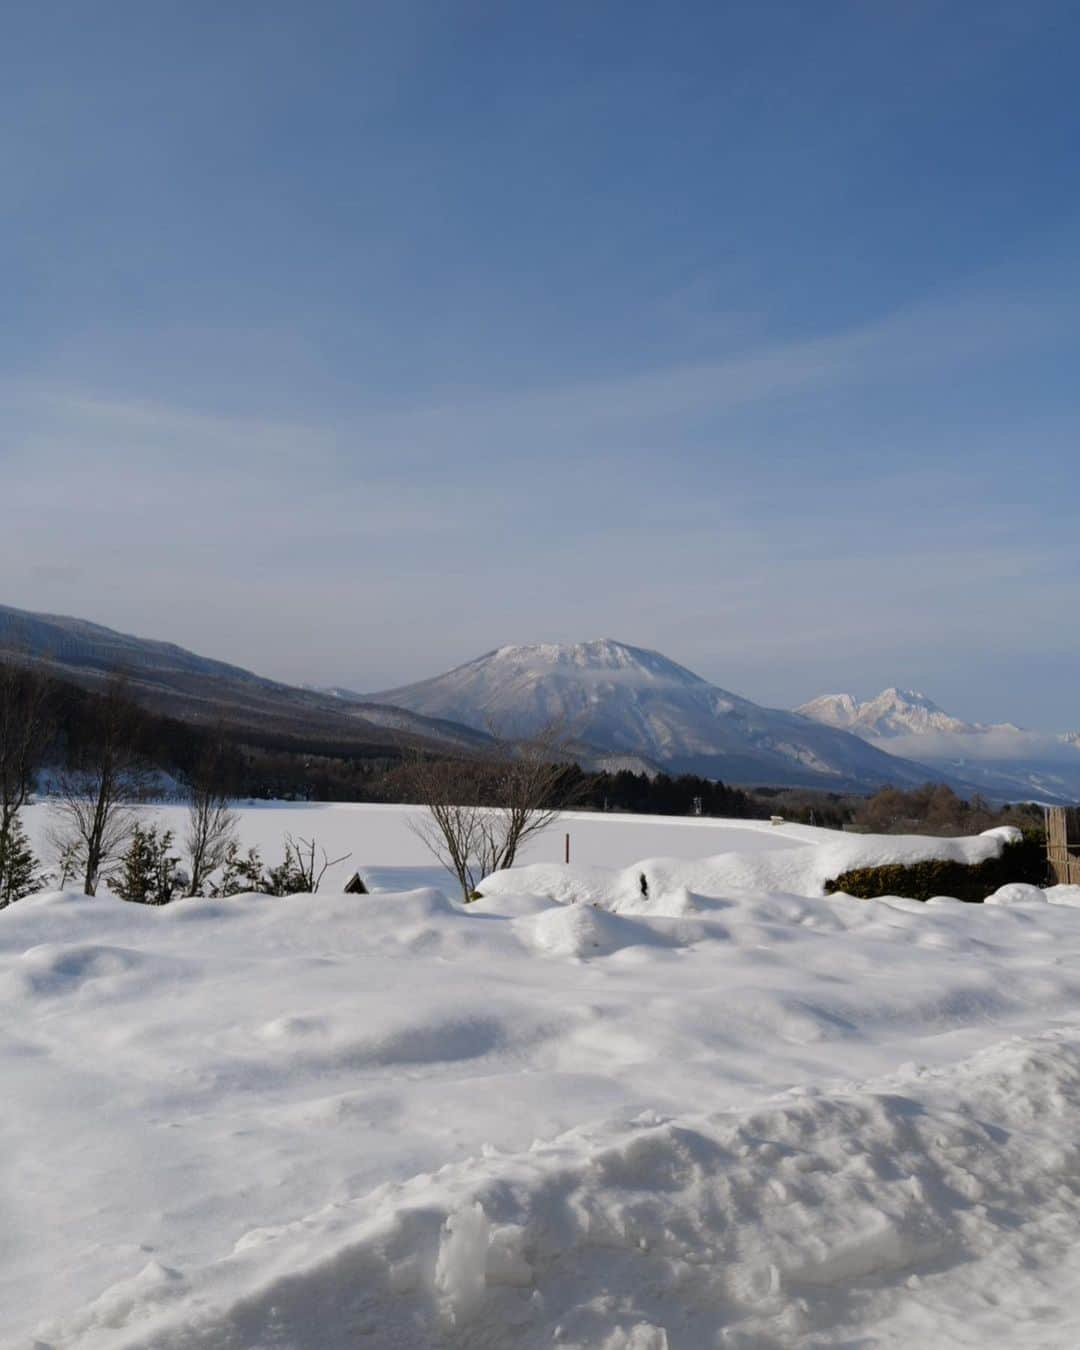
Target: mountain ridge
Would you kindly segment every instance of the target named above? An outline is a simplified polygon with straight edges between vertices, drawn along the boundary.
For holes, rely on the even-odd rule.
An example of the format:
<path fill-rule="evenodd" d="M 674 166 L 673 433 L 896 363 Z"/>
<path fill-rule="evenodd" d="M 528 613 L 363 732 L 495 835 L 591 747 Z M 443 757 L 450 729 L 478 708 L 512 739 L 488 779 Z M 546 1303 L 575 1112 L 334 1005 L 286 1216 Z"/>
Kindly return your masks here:
<path fill-rule="evenodd" d="M 479 749 L 489 738 L 467 727 L 448 725 L 395 709 L 341 703 L 326 694 L 277 681 L 237 666 L 195 653 L 173 643 L 131 635 L 76 617 L 27 611 L 0 604 L 0 655 L 31 662 L 89 689 L 100 688 L 113 672 L 122 670 L 137 701 L 186 720 L 205 724 L 224 719 L 240 728 L 321 742 L 335 739 L 359 752 L 397 754 L 402 740 L 436 749 Z"/>
<path fill-rule="evenodd" d="M 100 687 L 113 669 L 124 668 L 136 697 L 149 706 L 193 722 L 227 721 L 239 730 L 317 746 L 341 745 L 351 754 L 396 756 L 406 743 L 449 754 L 482 750 L 492 735 L 525 736 L 552 719 L 567 722 L 584 767 L 696 773 L 731 782 L 867 791 L 887 783 L 910 787 L 931 778 L 1005 799 L 1080 800 L 1080 735 L 1040 736 L 1005 723 L 987 726 L 954 718 L 919 691 L 891 688 L 862 703 L 849 694 L 825 695 L 791 712 L 759 705 L 710 682 L 661 653 L 609 638 L 580 643 L 509 644 L 498 647 L 433 678 L 366 696 L 340 686 L 332 690 L 289 685 L 162 640 L 136 637 L 78 617 L 24 611 L 0 604 L 0 654 L 30 659 L 87 688 Z"/>
<path fill-rule="evenodd" d="M 562 721 L 589 743 L 611 751 L 642 754 L 675 771 L 700 773 L 733 781 L 753 781 L 845 789 L 894 782 L 913 785 L 927 780 L 927 769 L 876 749 L 849 733 L 825 727 L 785 710 L 768 709 L 711 683 L 658 652 L 607 638 L 588 642 L 516 644 L 499 647 L 432 678 L 367 695 L 373 700 L 517 737 L 532 734 L 548 721 Z"/>
<path fill-rule="evenodd" d="M 488 731 L 377 702 L 343 687 L 294 686 L 191 651 L 174 643 L 130 635 L 78 617 L 20 610 L 0 604 L 0 654 L 30 660 L 88 689 L 100 688 L 111 673 L 122 669 L 137 700 L 152 708 L 204 724 L 224 719 L 239 729 L 287 736 L 310 743 L 340 742 L 349 752 L 397 757 L 404 745 L 446 755 L 480 753 L 492 743 Z M 655 774 L 660 767 L 642 756 L 606 752 L 583 742 L 568 747 L 585 770 Z"/>
<path fill-rule="evenodd" d="M 820 696 L 798 707 L 793 711 L 823 723 L 860 734 L 864 732 L 879 738 L 932 730 L 947 731 L 964 734 L 987 730 L 982 724 L 965 722 L 947 713 L 921 691 L 891 686 L 872 698 L 861 702 L 848 693 Z"/>
<path fill-rule="evenodd" d="M 977 723 L 953 717 L 922 692 L 893 686 L 862 702 L 847 693 L 823 695 L 797 707 L 797 714 L 848 731 L 867 741 L 929 766 L 946 775 L 958 776 L 985 792 L 1014 798 L 1033 797 L 1037 800 L 1073 802 L 1080 799 L 1080 737 L 1073 733 L 1043 733 L 1030 731 L 1011 723 Z"/>

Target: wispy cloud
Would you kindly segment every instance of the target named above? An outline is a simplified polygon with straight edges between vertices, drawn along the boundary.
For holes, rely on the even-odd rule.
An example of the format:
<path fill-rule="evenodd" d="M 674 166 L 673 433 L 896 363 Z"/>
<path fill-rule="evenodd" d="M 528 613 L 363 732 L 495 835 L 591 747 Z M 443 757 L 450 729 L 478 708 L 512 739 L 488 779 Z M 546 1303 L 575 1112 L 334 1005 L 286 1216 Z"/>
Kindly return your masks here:
<path fill-rule="evenodd" d="M 1054 337 L 1073 322 L 1064 298 L 1045 294 L 987 292 L 903 309 L 841 331 L 796 341 L 775 342 L 706 362 L 633 372 L 614 378 L 442 402 L 358 424 L 376 444 L 385 437 L 400 445 L 418 447 L 472 438 L 495 454 L 511 451 L 515 444 L 544 442 L 555 453 L 619 436 L 626 428 L 647 426 L 677 433 L 681 421 L 704 414 L 715 415 L 800 394 L 840 387 L 901 384 L 914 378 L 958 370 L 988 356 L 1021 350 Z"/>
<path fill-rule="evenodd" d="M 5 505 L 15 524 L 0 537 L 7 601 L 74 611 L 183 642 L 293 678 L 328 677 L 375 687 L 428 672 L 502 640 L 612 633 L 662 647 L 720 682 L 773 702 L 794 702 L 839 682 L 850 668 L 935 685 L 934 672 L 966 651 L 1003 651 L 1065 600 L 1060 554 L 1040 537 L 1032 510 L 972 475 L 969 463 L 916 464 L 911 452 L 874 455 L 873 392 L 889 385 L 901 390 L 1053 340 L 1064 321 L 1060 308 L 1036 294 L 980 294 L 900 311 L 840 332 L 723 355 L 712 361 L 610 378 L 406 406 L 390 413 L 267 418 L 36 381 L 8 382 L 0 391 L 7 436 L 3 457 Z M 778 477 L 770 468 L 768 418 L 779 399 L 828 397 L 841 388 L 869 398 L 861 429 L 865 451 L 851 480 L 820 473 L 815 459 Z M 281 626 L 306 633 L 302 646 L 281 646 Z M 750 414 L 733 437 L 722 419 Z"/>

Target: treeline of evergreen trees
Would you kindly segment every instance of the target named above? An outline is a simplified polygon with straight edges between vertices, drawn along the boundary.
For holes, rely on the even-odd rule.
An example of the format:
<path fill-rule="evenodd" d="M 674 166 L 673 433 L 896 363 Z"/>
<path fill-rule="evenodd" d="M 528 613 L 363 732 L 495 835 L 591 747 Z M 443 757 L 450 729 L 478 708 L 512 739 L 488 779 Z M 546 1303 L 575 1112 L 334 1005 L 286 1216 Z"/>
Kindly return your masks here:
<path fill-rule="evenodd" d="M 581 790 L 575 800 L 582 807 L 598 810 L 667 815 L 693 815 L 738 818 L 767 818 L 770 811 L 765 803 L 757 801 L 746 791 L 693 775 L 670 776 L 664 772 L 652 776 L 627 770 L 589 774 L 577 769 L 576 773 L 582 780 Z"/>

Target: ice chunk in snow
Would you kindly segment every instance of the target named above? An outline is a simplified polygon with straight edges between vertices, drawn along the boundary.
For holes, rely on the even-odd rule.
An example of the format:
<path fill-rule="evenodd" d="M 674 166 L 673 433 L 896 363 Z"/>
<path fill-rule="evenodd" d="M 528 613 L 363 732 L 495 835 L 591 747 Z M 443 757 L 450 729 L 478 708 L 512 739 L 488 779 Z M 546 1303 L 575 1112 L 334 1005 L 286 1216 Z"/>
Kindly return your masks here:
<path fill-rule="evenodd" d="M 480 1202 L 473 1202 L 456 1211 L 446 1219 L 436 1265 L 435 1281 L 453 1320 L 459 1320 L 481 1301 L 487 1281 L 487 1261 L 490 1225 Z"/>

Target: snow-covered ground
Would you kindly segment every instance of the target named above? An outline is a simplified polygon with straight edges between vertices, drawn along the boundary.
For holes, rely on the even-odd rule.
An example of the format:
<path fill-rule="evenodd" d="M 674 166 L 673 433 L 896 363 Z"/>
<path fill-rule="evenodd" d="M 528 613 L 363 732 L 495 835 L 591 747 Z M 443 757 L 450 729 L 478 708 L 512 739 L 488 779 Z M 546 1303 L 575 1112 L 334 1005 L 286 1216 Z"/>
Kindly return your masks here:
<path fill-rule="evenodd" d="M 956 842 L 885 839 L 756 824 L 575 816 L 536 843 L 528 865 L 490 880 L 467 910 L 442 893 L 401 808 L 341 807 L 245 809 L 241 833 L 275 861 L 285 829 L 354 855 L 332 881 L 358 868 L 380 894 L 183 901 L 160 910 L 71 895 L 36 896 L 1 913 L 0 1303 L 4 1346 L 229 1350 L 251 1347 L 498 1350 L 714 1350 L 718 1347 L 1074 1347 L 1080 1332 L 1080 888 L 1008 888 L 986 906 L 821 897 L 823 877 L 858 863 L 938 853 L 980 860 L 1002 847 L 1000 834 Z M 43 838 L 45 807 L 32 808 L 31 834 Z M 560 863 L 567 828 L 575 862 Z"/>

